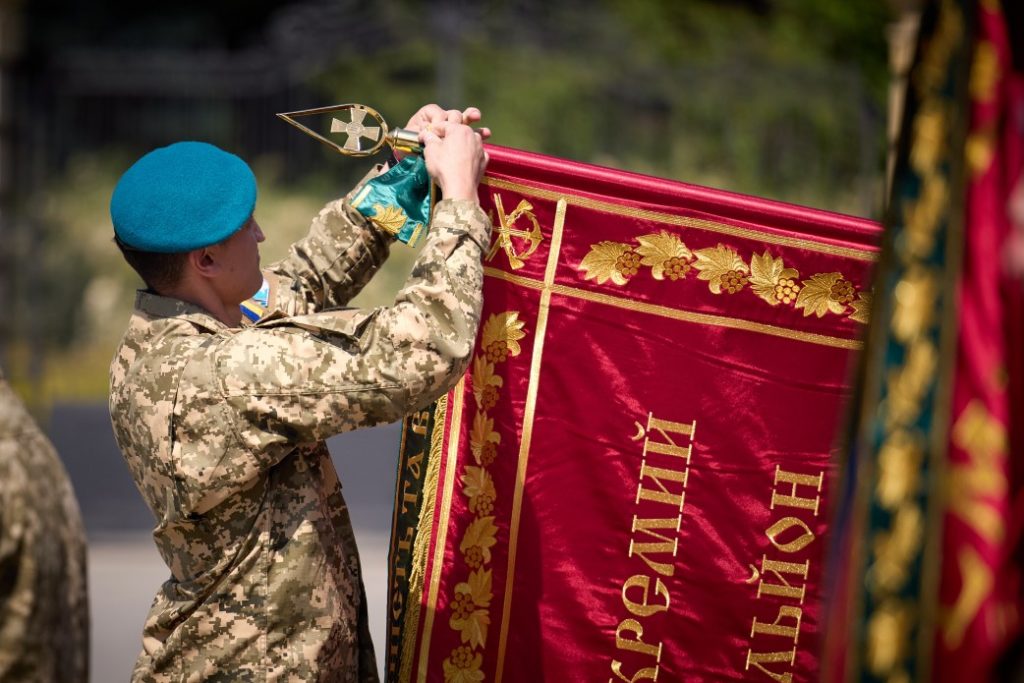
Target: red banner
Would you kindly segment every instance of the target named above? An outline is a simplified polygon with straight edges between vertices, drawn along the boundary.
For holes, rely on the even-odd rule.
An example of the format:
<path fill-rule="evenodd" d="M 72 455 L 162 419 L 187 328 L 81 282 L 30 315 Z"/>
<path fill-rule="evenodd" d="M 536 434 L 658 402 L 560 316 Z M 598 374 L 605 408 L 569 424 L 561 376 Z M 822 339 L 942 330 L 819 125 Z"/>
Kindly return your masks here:
<path fill-rule="evenodd" d="M 415 544 L 395 678 L 402 681 L 735 680 L 817 680 L 819 615 L 834 443 L 866 317 L 878 227 L 868 221 L 490 146 L 490 166 L 480 195 L 495 224 L 494 245 L 488 257 L 483 322 L 470 374 L 439 405 Z"/>
<path fill-rule="evenodd" d="M 852 417 L 845 499 L 833 533 L 841 538 L 833 561 L 844 573 L 828 616 L 827 681 L 1017 681 L 1024 668 L 1024 636 L 1021 629 L 1024 486 L 1020 406 L 1013 407 L 1024 385 L 1021 360 L 1021 287 L 1004 272 L 1009 192 L 1020 177 L 1024 152 L 1024 90 L 1020 74 L 1013 73 L 1008 29 L 1016 28 L 1002 12 L 1013 5 L 971 0 L 933 0 L 924 5 L 908 86 L 893 179 L 882 260 L 876 281 L 877 299 L 860 380 L 864 399 Z"/>
<path fill-rule="evenodd" d="M 958 284 L 959 316 L 949 440 L 947 502 L 943 527 L 939 600 L 942 615 L 936 632 L 935 681 L 1002 680 L 1006 673 L 998 670 L 999 662 L 1020 631 L 1021 566 L 1015 553 L 1020 529 L 1014 529 L 1014 503 L 1021 500 L 1021 481 L 1014 476 L 1009 433 L 1011 421 L 1010 388 L 1022 381 L 1019 372 L 1015 375 L 1009 347 L 1007 332 L 1021 312 L 1019 281 L 1008 281 L 1001 270 L 1002 251 L 1011 227 L 1007 209 L 1010 191 L 1020 175 L 1024 150 L 1024 120 L 1014 121 L 1024 113 L 1020 76 L 1013 75 L 1006 20 L 998 8 L 978 3 L 969 92 L 970 131 L 965 144 L 966 170 L 963 270 Z"/>

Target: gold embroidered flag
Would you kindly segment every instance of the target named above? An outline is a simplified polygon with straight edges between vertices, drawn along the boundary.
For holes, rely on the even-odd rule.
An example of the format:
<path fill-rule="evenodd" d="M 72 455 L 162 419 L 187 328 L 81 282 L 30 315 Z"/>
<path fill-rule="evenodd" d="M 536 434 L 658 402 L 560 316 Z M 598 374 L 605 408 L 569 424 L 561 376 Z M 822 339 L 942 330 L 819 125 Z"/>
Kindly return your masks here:
<path fill-rule="evenodd" d="M 861 379 L 863 398 L 853 422 L 846 476 L 848 488 L 836 526 L 837 601 L 829 605 L 826 660 L 828 681 L 962 681 L 995 682 L 1018 680 L 1024 671 L 1024 631 L 1020 620 L 1024 601 L 1024 441 L 1022 436 L 1024 365 L 1021 361 L 1024 312 L 1021 286 L 1004 274 L 1002 249 L 1012 229 L 1007 210 L 1009 192 L 1024 174 L 1024 73 L 1013 71 L 1009 31 L 1015 28 L 1006 15 L 1016 4 L 967 0 L 935 0 L 925 4 L 911 71 L 887 222 L 883 263 L 878 274 L 879 299 Z"/>
<path fill-rule="evenodd" d="M 864 220 L 490 146 L 490 167 L 479 194 L 494 223 L 493 243 L 486 261 L 484 320 L 469 373 L 436 407 L 406 422 L 392 550 L 388 675 L 393 681 L 817 680 L 824 548 L 829 504 L 834 488 L 830 458 L 870 302 L 869 279 L 879 226 Z"/>

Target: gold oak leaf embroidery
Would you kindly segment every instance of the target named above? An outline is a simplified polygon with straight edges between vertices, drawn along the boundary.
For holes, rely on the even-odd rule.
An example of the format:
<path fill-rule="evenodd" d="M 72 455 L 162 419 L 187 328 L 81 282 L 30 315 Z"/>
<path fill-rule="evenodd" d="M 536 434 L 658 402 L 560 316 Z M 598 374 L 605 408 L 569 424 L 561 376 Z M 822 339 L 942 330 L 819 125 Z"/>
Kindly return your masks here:
<path fill-rule="evenodd" d="M 467 528 L 460 546 L 460 551 L 468 558 L 478 554 L 480 562 L 476 566 L 482 563 L 489 563 L 491 559 L 490 548 L 497 544 L 497 528 L 494 522 L 495 516 L 484 516 L 474 520 Z"/>
<path fill-rule="evenodd" d="M 400 232 L 404 226 L 407 220 L 407 216 L 401 208 L 393 206 L 384 207 L 382 204 L 373 204 L 375 214 L 369 218 L 375 224 L 383 230 L 392 234 L 396 234 Z"/>
<path fill-rule="evenodd" d="M 619 268 L 620 258 L 632 251 L 631 245 L 608 241 L 603 241 L 591 246 L 590 252 L 583 259 L 579 268 L 585 272 L 584 279 L 595 279 L 598 284 L 603 284 L 610 279 L 614 284 L 623 285 L 627 284 L 627 278 Z"/>
<path fill-rule="evenodd" d="M 479 569 L 470 573 L 467 581 L 458 583 L 455 588 L 455 595 L 450 606 L 452 613 L 449 624 L 452 628 L 460 633 L 461 643 L 468 643 L 474 647 L 483 647 L 486 641 L 487 631 L 490 621 L 488 611 L 492 595 L 490 570 Z"/>
<path fill-rule="evenodd" d="M 805 317 L 813 314 L 820 318 L 829 312 L 840 314 L 844 313 L 846 309 L 846 304 L 842 302 L 844 296 L 840 295 L 841 283 L 846 283 L 841 273 L 834 272 L 814 275 L 809 279 L 803 281 L 803 286 L 797 296 L 796 307 L 803 310 Z"/>
<path fill-rule="evenodd" d="M 494 352 L 498 352 L 498 358 L 489 358 L 500 362 L 505 360 L 498 351 L 498 347 L 506 349 L 508 355 L 517 356 L 522 352 L 518 341 L 526 336 L 523 330 L 525 322 L 518 319 L 518 311 L 509 311 L 491 315 L 484 325 L 481 338 L 481 344 L 490 356 Z"/>
<path fill-rule="evenodd" d="M 774 258 L 767 250 L 761 255 L 754 254 L 751 259 L 750 268 L 750 288 L 758 296 L 773 306 L 782 303 L 790 304 L 794 301 L 800 289 L 795 281 L 799 276 L 798 271 L 792 268 L 786 268 L 781 258 Z"/>
<path fill-rule="evenodd" d="M 496 489 L 492 478 L 485 468 L 470 465 L 465 467 L 465 472 L 460 478 L 464 485 L 463 493 L 469 500 L 469 508 L 473 512 L 485 515 L 490 513 L 493 509 L 494 501 L 496 497 Z"/>
<path fill-rule="evenodd" d="M 869 322 L 872 297 L 871 293 L 867 292 L 858 292 L 858 299 L 850 304 L 853 311 L 849 314 L 849 318 L 857 322 L 865 324 Z"/>
<path fill-rule="evenodd" d="M 487 465 L 493 460 L 496 445 L 501 443 L 501 435 L 494 430 L 494 420 L 483 412 L 477 412 L 470 433 L 470 447 L 472 455 L 478 464 Z"/>
<path fill-rule="evenodd" d="M 443 661 L 444 679 L 445 683 L 481 683 L 484 679 L 484 674 L 481 670 L 482 660 L 482 655 L 466 646 L 460 646 L 455 649 L 450 656 Z"/>
<path fill-rule="evenodd" d="M 690 269 L 689 262 L 692 258 L 692 253 L 677 236 L 663 232 L 637 237 L 640 246 L 634 250 L 641 256 L 641 264 L 651 267 L 653 279 L 662 280 L 668 275 L 672 281 L 684 276 Z"/>
<path fill-rule="evenodd" d="M 698 278 L 709 282 L 709 290 L 716 294 L 722 293 L 723 288 L 730 293 L 738 291 L 747 283 L 750 269 L 734 250 L 719 243 L 717 247 L 701 249 L 694 252 L 697 258 L 694 268 L 699 271 Z"/>

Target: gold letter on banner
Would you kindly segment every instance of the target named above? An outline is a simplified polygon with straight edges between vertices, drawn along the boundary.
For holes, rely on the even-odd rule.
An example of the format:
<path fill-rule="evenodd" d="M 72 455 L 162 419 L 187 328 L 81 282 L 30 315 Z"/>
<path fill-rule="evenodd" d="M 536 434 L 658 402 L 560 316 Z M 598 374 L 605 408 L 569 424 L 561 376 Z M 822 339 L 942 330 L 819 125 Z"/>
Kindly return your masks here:
<path fill-rule="evenodd" d="M 664 597 L 664 604 L 650 604 L 649 599 L 650 579 L 647 575 L 638 574 L 627 579 L 622 588 L 622 600 L 624 605 L 630 613 L 639 616 L 646 617 L 659 612 L 666 611 L 670 603 L 670 596 L 667 589 L 660 579 L 656 577 L 655 594 Z M 642 590 L 642 601 L 638 603 L 627 597 L 627 590 L 634 587 Z"/>

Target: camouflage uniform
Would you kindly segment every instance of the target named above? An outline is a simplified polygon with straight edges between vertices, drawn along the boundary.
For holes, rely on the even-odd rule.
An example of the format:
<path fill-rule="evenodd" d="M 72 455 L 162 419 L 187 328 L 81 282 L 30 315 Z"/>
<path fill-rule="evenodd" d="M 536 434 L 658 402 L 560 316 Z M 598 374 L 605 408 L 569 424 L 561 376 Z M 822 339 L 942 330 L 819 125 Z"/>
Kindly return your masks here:
<path fill-rule="evenodd" d="M 52 446 L 0 374 L 0 681 L 78 683 L 88 680 L 88 607 L 86 573 L 86 541 L 78 505 L 67 474 Z"/>
<path fill-rule="evenodd" d="M 324 207 L 307 237 L 292 246 L 288 257 L 264 270 L 271 289 L 266 315 L 253 325 L 230 329 L 194 305 L 140 291 L 128 330 L 112 363 L 110 408 L 116 437 L 140 491 L 158 519 L 153 538 L 172 575 L 157 595 L 144 627 L 143 647 L 132 678 L 139 681 L 377 681 L 377 674 L 355 541 L 339 481 L 324 440 L 343 431 L 391 422 L 430 403 L 459 380 L 470 358 L 482 304 L 482 256 L 489 243 L 490 222 L 474 201 L 443 200 L 437 205 L 428 239 L 394 306 L 373 310 L 342 309 L 386 259 L 392 239 L 375 228 L 342 199 Z"/>

